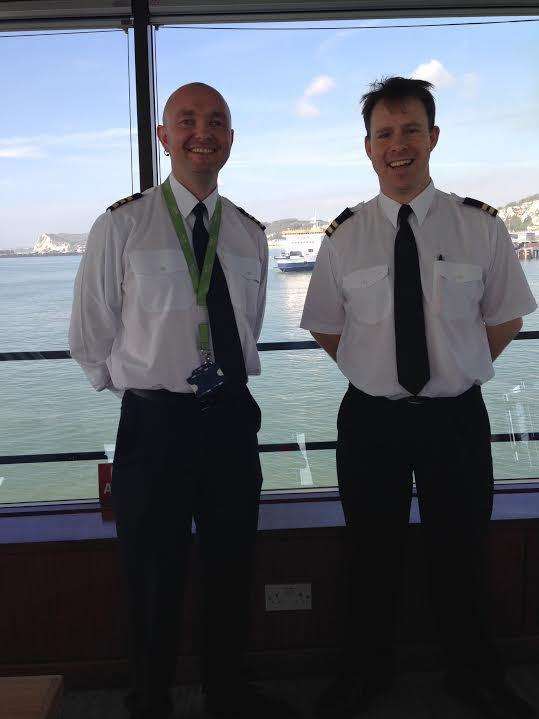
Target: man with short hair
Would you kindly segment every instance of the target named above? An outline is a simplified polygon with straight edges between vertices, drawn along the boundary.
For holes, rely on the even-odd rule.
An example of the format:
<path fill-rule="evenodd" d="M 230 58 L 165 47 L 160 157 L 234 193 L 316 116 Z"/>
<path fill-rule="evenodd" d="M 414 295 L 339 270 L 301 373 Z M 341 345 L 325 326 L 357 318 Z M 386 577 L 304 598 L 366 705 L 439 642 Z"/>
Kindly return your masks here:
<path fill-rule="evenodd" d="M 70 350 L 97 390 L 108 388 L 123 395 L 112 477 L 112 493 L 127 584 L 132 692 L 125 701 L 134 719 L 160 719 L 172 713 L 170 688 L 173 684 L 193 518 L 196 524 L 204 588 L 203 678 L 207 710 L 216 718 L 287 715 L 285 706 L 266 697 L 242 680 L 242 656 L 247 634 L 252 555 L 256 534 L 262 480 L 257 440 L 262 415 L 247 386 L 247 376 L 261 373 L 257 346 L 265 305 L 268 251 L 263 225 L 218 193 L 218 173 L 228 159 L 233 139 L 230 111 L 221 93 L 203 83 L 191 83 L 176 90 L 168 99 L 158 137 L 172 161 L 172 172 L 163 184 L 115 203 L 94 222 L 77 277 L 70 331 Z"/>
<path fill-rule="evenodd" d="M 329 226 L 312 276 L 301 323 L 336 362 L 350 383 L 340 407 L 338 419 L 337 465 L 339 487 L 351 545 L 351 613 L 341 675 L 323 694 L 317 706 L 317 718 L 345 719 L 357 715 L 391 684 L 395 673 L 394 625 L 414 476 L 427 552 L 431 593 L 447 664 L 446 686 L 450 693 L 485 717 L 531 717 L 534 711 L 506 684 L 504 667 L 491 641 L 486 614 L 487 602 L 483 580 L 487 535 L 494 496 L 489 422 L 479 386 L 493 376 L 493 362 L 523 326 L 521 317 L 537 308 L 506 230 L 493 207 L 436 190 L 430 177 L 429 160 L 439 137 L 430 82 L 394 77 L 375 83 L 362 99 L 366 131 L 365 148 L 379 179 L 380 195 L 345 211 Z"/>

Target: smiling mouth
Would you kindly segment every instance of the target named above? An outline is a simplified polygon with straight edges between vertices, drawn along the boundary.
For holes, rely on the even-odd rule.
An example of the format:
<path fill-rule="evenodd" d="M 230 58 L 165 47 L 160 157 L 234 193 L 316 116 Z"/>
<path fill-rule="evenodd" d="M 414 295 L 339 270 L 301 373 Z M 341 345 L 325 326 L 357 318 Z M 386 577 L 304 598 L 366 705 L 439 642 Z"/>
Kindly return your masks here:
<path fill-rule="evenodd" d="M 414 161 L 413 159 L 402 159 L 404 160 L 399 160 L 393 161 L 388 163 L 388 166 L 394 169 L 396 168 L 407 167 L 411 165 Z"/>
<path fill-rule="evenodd" d="M 196 154 L 202 154 L 206 155 L 213 154 L 217 151 L 216 148 L 200 147 L 194 147 L 190 148 L 185 148 L 190 152 Z"/>

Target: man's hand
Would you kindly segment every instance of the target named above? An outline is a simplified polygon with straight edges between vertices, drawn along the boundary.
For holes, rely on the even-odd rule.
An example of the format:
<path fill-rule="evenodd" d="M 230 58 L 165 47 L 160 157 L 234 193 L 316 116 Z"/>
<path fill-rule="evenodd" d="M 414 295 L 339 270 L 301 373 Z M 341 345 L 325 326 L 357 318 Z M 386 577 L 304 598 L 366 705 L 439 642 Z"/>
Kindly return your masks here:
<path fill-rule="evenodd" d="M 522 327 L 524 320 L 520 317 L 498 325 L 486 325 L 486 329 L 491 355 L 493 361 L 497 358 L 518 333 Z"/>
<path fill-rule="evenodd" d="M 329 354 L 332 359 L 336 361 L 336 355 L 341 336 L 341 335 L 324 334 L 312 332 L 311 333 L 317 343 Z"/>

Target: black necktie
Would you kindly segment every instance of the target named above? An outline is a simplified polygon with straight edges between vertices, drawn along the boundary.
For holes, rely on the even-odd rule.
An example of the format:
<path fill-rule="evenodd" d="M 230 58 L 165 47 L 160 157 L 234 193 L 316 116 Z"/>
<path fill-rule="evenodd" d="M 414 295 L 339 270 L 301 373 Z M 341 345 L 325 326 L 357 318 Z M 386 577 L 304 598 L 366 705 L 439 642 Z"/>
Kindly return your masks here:
<path fill-rule="evenodd" d="M 426 340 L 421 279 L 418 254 L 414 235 L 407 218 L 413 209 L 408 205 L 402 205 L 398 213 L 399 227 L 395 240 L 394 257 L 394 309 L 397 372 L 400 385 L 414 395 L 418 394 L 429 380 L 430 376 L 428 353 Z"/>
<path fill-rule="evenodd" d="M 213 266 L 207 298 L 207 303 L 213 348 L 216 362 L 223 371 L 226 378 L 233 381 L 243 383 L 247 382 L 247 377 L 242 349 L 233 308 L 225 276 L 217 254 Z M 193 247 L 198 267 L 201 273 L 203 265 L 209 238 L 208 232 L 204 224 L 203 216 L 205 207 L 203 203 L 199 202 L 192 211 L 195 216 L 195 222 L 193 230 Z"/>

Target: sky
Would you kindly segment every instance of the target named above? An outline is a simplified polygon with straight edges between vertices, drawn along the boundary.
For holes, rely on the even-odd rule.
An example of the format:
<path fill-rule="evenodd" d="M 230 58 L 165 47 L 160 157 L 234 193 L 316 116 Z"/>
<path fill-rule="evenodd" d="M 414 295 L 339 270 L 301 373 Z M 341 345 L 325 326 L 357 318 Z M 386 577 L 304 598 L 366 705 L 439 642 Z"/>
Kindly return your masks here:
<path fill-rule="evenodd" d="M 364 128 L 360 112 L 360 98 L 374 80 L 391 75 L 416 76 L 434 82 L 440 140 L 431 157 L 431 176 L 439 188 L 498 206 L 539 192 L 539 78 L 539 22 L 449 27 L 446 23 L 459 21 L 440 18 L 235 26 L 242 29 L 202 28 L 160 28 L 156 34 L 157 78 L 159 113 L 171 91 L 185 82 L 202 81 L 219 88 L 231 107 L 235 138 L 231 156 L 220 176 L 220 192 L 265 222 L 286 217 L 332 219 L 346 207 L 368 199 L 378 192 L 377 178 L 364 151 Z M 133 77 L 132 37 L 122 31 L 25 36 L 0 35 L 0 95 L 4 100 L 0 120 L 0 248 L 31 247 L 40 233 L 87 233 L 96 217 L 116 200 L 138 190 L 134 83 L 128 81 L 128 52 Z M 446 27 L 395 28 L 397 24 L 417 25 L 432 22 Z M 161 155 L 162 179 L 169 172 L 169 161 Z"/>

